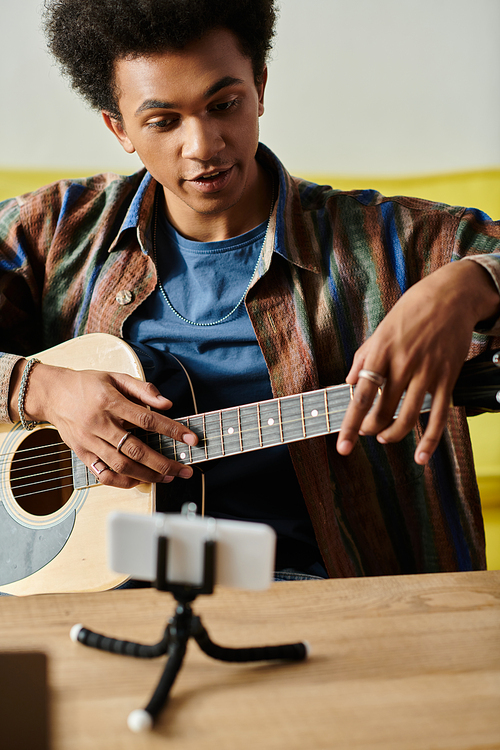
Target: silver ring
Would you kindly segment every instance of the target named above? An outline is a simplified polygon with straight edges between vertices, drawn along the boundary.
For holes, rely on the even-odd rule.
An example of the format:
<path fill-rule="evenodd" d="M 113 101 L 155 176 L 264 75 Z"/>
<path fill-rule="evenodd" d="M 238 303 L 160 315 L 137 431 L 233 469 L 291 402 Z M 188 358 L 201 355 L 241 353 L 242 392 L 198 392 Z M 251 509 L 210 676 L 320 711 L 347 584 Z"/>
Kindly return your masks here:
<path fill-rule="evenodd" d="M 126 432 L 122 437 L 119 442 L 117 446 L 117 450 L 120 454 L 122 452 L 121 450 L 125 442 L 131 434 L 131 432 Z"/>
<path fill-rule="evenodd" d="M 91 465 L 91 467 L 90 467 L 96 478 L 99 478 L 100 474 L 104 471 L 109 469 L 109 467 L 99 458 L 97 458 Z M 96 465 L 96 464 L 100 462 L 103 464 L 103 468 L 99 470 Z"/>
<path fill-rule="evenodd" d="M 384 386 L 386 382 L 386 378 L 379 374 L 373 371 L 365 369 L 361 369 L 358 375 L 358 378 L 363 378 L 368 380 L 376 385 L 380 388 Z"/>

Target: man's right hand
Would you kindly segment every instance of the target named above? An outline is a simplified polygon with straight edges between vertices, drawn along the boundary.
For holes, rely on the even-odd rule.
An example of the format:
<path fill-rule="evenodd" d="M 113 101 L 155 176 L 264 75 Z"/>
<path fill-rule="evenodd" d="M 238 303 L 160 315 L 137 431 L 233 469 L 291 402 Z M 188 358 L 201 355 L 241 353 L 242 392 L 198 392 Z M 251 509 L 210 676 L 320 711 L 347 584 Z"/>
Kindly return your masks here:
<path fill-rule="evenodd" d="M 193 474 L 190 467 L 169 459 L 149 447 L 133 434 L 124 441 L 120 450 L 116 448 L 126 433 L 136 428 L 167 436 L 188 445 L 196 445 L 198 437 L 183 425 L 156 411 L 165 411 L 172 407 L 171 401 L 161 395 L 153 384 L 138 380 L 129 375 L 88 370 L 78 371 L 39 363 L 34 366 L 30 374 L 24 402 L 25 419 L 50 423 L 57 429 L 62 439 L 90 469 L 95 462 L 101 484 L 128 489 L 140 483 L 171 482 L 175 477 L 188 478 Z M 17 401 L 25 360 L 21 360 L 16 366 L 12 376 L 9 405 L 11 418 L 15 422 L 19 420 Z"/>

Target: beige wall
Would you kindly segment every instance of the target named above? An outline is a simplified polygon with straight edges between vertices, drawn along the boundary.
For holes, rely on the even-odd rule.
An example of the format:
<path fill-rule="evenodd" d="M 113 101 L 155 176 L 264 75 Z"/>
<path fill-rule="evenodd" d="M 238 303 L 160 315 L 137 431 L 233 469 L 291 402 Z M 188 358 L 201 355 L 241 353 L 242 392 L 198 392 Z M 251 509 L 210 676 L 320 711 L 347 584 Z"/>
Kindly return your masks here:
<path fill-rule="evenodd" d="M 357 0 L 281 0 L 279 34 L 270 68 L 266 113 L 261 121 L 262 137 L 295 173 L 381 175 L 414 174 L 500 166 L 500 0 Z M 43 0 L 0 0 L 1 35 L 0 56 L 0 168 L 74 168 L 85 173 L 108 168 L 132 172 L 138 163 L 121 152 L 96 115 L 88 110 L 68 88 L 44 50 L 44 42 L 39 30 L 39 9 Z"/>

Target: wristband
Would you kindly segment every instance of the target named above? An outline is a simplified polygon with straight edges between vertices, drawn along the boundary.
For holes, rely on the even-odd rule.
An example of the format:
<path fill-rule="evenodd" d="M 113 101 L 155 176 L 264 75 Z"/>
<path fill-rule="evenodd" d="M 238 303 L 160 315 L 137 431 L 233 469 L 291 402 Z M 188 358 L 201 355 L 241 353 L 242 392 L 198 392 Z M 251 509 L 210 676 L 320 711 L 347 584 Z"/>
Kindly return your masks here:
<path fill-rule="evenodd" d="M 33 358 L 28 361 L 23 372 L 21 381 L 17 404 L 19 416 L 22 426 L 29 431 L 33 429 L 40 422 L 33 421 L 27 422 L 24 410 L 24 406 L 28 383 L 29 377 L 33 368 L 40 360 Z"/>

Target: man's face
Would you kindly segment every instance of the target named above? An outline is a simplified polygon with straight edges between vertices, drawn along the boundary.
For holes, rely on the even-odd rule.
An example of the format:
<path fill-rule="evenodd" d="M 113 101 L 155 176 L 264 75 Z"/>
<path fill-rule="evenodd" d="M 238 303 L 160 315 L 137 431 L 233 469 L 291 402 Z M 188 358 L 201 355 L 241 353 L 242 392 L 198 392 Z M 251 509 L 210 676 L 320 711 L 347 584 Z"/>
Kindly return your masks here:
<path fill-rule="evenodd" d="M 146 168 L 164 188 L 167 210 L 174 225 L 189 235 L 190 221 L 197 224 L 203 216 L 207 222 L 225 212 L 242 213 L 255 200 L 259 185 L 259 169 L 255 157 L 258 141 L 258 118 L 263 112 L 264 81 L 259 87 L 255 83 L 251 61 L 241 53 L 235 36 L 226 29 L 216 29 L 179 51 L 173 51 L 118 61 L 115 68 L 119 107 L 123 120 L 121 124 L 104 113 L 104 119 L 128 152 L 136 151 Z"/>

